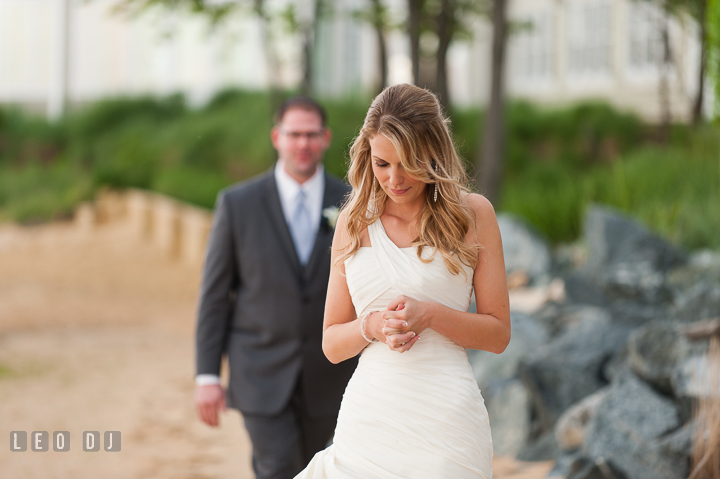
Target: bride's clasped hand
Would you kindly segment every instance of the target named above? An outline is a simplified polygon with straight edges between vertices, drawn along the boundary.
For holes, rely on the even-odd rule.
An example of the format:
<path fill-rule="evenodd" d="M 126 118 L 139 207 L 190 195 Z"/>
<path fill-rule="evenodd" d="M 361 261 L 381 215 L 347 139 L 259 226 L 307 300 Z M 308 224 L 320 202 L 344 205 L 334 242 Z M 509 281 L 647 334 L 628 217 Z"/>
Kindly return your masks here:
<path fill-rule="evenodd" d="M 382 322 L 380 330 L 386 344 L 393 350 L 401 353 L 410 350 L 420 339 L 422 332 L 431 327 L 431 318 L 437 310 L 438 303 L 422 302 L 406 296 L 400 295 L 391 302 L 385 311 L 377 312 Z"/>

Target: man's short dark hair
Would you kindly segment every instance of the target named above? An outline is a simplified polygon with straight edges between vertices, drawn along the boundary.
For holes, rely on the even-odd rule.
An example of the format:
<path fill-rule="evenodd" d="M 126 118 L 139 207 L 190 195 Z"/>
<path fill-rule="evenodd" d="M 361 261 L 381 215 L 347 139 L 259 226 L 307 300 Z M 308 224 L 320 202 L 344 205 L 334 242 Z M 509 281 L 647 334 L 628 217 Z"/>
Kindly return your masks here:
<path fill-rule="evenodd" d="M 321 118 L 321 124 L 323 128 L 326 126 L 327 116 L 325 109 L 315 100 L 306 96 L 296 96 L 287 99 L 279 106 L 274 115 L 274 124 L 279 125 L 287 112 L 292 109 L 302 109 L 316 113 Z"/>

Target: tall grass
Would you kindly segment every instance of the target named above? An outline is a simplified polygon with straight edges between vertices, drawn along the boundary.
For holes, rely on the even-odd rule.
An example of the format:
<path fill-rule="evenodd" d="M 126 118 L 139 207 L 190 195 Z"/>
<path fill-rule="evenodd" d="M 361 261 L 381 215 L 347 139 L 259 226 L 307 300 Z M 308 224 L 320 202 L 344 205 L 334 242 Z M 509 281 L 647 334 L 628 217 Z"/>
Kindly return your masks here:
<path fill-rule="evenodd" d="M 720 247 L 720 176 L 717 153 L 720 149 L 716 128 L 705 127 L 693 133 L 683 142 L 665 147 L 645 146 L 619 157 L 608 165 L 592 166 L 587 169 L 568 168 L 558 163 L 534 163 L 505 182 L 500 208 L 526 217 L 553 241 L 568 241 L 579 237 L 583 213 L 590 203 L 605 203 L 638 218 L 652 229 L 687 248 Z"/>

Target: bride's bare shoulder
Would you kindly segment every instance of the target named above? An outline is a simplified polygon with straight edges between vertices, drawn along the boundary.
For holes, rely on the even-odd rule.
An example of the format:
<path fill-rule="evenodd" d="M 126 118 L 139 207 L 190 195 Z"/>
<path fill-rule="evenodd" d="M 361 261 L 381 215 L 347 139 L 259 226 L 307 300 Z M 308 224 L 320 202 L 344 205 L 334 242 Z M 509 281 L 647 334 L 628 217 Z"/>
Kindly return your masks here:
<path fill-rule="evenodd" d="M 347 210 L 342 210 L 338 217 L 335 229 L 335 236 L 338 247 L 343 248 L 343 249 L 349 247 L 351 242 L 350 234 L 347 227 L 348 223 L 348 214 Z M 370 241 L 367 226 L 363 225 L 359 232 L 360 246 L 370 246 Z"/>
<path fill-rule="evenodd" d="M 465 195 L 465 201 L 475 214 L 476 219 L 481 223 L 485 220 L 491 219 L 496 221 L 494 208 L 489 200 L 482 195 L 474 193 L 469 193 Z"/>
<path fill-rule="evenodd" d="M 472 219 L 474 224 L 475 238 L 482 244 L 484 238 L 488 233 L 493 234 L 498 228 L 497 220 L 494 208 L 492 204 L 487 198 L 482 195 L 473 193 L 468 193 L 465 197 L 466 204 L 472 209 L 474 214 Z"/>

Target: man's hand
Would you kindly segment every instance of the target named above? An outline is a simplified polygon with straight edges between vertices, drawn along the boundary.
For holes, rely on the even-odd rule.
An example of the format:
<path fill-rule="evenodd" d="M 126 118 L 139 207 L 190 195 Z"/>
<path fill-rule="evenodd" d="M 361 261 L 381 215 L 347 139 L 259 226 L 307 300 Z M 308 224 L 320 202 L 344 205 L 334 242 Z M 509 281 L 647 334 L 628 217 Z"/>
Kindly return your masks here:
<path fill-rule="evenodd" d="M 219 384 L 196 386 L 195 393 L 195 405 L 197 414 L 201 421 L 212 427 L 217 427 L 219 424 L 218 412 L 226 410 L 225 394 L 222 388 Z"/>

